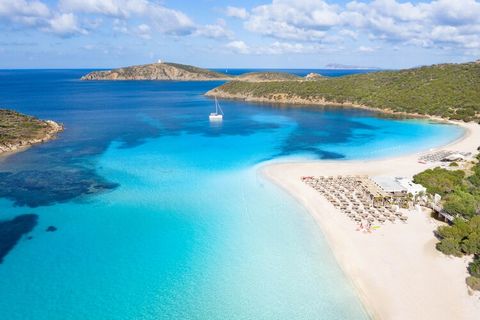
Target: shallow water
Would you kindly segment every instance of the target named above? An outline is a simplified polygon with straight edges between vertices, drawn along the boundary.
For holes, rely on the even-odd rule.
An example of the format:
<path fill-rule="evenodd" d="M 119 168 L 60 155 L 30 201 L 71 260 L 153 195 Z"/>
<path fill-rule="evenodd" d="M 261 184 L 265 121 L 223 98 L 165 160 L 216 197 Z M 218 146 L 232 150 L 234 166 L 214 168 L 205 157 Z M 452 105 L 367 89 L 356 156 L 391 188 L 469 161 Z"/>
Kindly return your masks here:
<path fill-rule="evenodd" d="M 444 144 L 461 136 L 461 128 L 415 120 L 400 121 L 382 118 L 369 111 L 310 107 L 292 108 L 221 101 L 226 118 L 221 125 L 210 125 L 207 117 L 214 104 L 201 94 L 220 83 L 182 82 L 81 82 L 77 80 L 85 71 L 79 70 L 7 71 L 0 71 L 0 101 L 2 105 L 45 118 L 54 119 L 65 123 L 66 131 L 56 140 L 2 160 L 0 170 L 11 183 L 0 183 L 0 219 L 8 220 L 25 213 L 38 214 L 38 222 L 32 231 L 22 237 L 0 265 L 0 313 L 4 319 L 360 319 L 368 318 L 351 285 L 340 270 L 312 218 L 297 203 L 259 175 L 255 169 L 265 161 L 299 158 L 350 159 L 381 157 L 426 149 Z M 49 225 L 57 227 L 56 232 L 45 232 Z"/>

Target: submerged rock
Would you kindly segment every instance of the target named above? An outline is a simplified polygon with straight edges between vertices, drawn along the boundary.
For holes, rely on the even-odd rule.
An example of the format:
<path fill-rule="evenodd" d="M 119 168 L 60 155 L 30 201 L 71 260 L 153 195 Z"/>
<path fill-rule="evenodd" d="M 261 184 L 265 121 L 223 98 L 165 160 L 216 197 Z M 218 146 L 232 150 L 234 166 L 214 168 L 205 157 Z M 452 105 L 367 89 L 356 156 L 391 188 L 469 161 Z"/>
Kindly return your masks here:
<path fill-rule="evenodd" d="M 57 227 L 53 226 L 50 226 L 46 228 L 46 232 L 54 232 L 58 230 Z"/>
<path fill-rule="evenodd" d="M 4 197 L 13 201 L 15 205 L 33 207 L 44 206 L 67 201 L 88 194 L 93 194 L 102 192 L 116 188 L 118 184 L 105 181 L 92 170 L 82 168 L 75 170 L 48 170 L 44 171 L 32 170 L 28 170 L 17 172 L 0 172 L 0 197 Z"/>
<path fill-rule="evenodd" d="M 24 214 L 16 217 L 11 220 L 0 221 L 0 263 L 2 263 L 4 258 L 15 246 L 24 234 L 29 234 L 37 224 L 38 220 L 38 216 L 35 214 Z"/>

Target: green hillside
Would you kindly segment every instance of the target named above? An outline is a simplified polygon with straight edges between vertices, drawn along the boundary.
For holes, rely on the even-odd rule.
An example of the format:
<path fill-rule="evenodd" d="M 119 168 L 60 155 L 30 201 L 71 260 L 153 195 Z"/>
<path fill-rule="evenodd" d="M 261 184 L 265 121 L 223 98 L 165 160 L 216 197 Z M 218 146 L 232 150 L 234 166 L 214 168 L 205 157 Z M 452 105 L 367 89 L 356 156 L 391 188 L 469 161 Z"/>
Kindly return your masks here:
<path fill-rule="evenodd" d="M 284 72 L 248 72 L 250 73 L 245 73 L 238 76 L 237 77 L 238 80 L 251 81 L 276 81 L 297 80 L 301 80 L 302 78 L 296 75 Z"/>
<path fill-rule="evenodd" d="M 30 116 L 24 115 L 10 110 L 0 109 L 0 144 L 13 143 L 17 142 L 17 141 L 33 139 L 44 136 L 49 128 L 48 124 L 43 121 Z"/>
<path fill-rule="evenodd" d="M 349 102 L 375 108 L 392 111 L 423 114 L 467 121 L 480 120 L 480 62 L 461 64 L 446 64 L 395 71 L 385 71 L 331 78 L 326 77 L 313 81 L 286 81 L 256 82 L 234 81 L 225 84 L 209 92 L 210 95 L 215 94 L 227 98 L 231 95 L 252 99 L 279 101 L 275 96 L 281 96 L 285 99 L 294 100 L 298 98 L 314 103 L 323 99 L 335 103 L 342 103 Z"/>

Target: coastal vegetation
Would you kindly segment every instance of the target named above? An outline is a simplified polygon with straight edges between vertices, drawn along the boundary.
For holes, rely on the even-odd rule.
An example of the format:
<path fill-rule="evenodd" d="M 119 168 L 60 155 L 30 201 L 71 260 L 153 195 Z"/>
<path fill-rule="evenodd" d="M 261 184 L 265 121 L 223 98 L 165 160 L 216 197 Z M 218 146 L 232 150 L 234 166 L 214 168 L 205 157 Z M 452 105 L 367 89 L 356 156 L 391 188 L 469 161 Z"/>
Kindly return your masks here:
<path fill-rule="evenodd" d="M 210 96 L 267 102 L 309 104 L 338 104 L 350 106 L 361 106 L 391 112 L 436 116 L 453 120 L 474 121 L 480 121 L 480 62 L 475 62 L 459 64 L 443 64 L 396 71 L 384 71 L 330 78 L 326 77 L 319 78 L 314 81 L 272 81 L 259 83 L 244 81 L 230 81 L 206 93 Z"/>
<path fill-rule="evenodd" d="M 62 130 L 62 126 L 52 121 L 46 120 L 42 120 L 10 110 L 4 109 L 0 109 L 0 153 L 10 151 L 14 151 L 19 148 L 27 146 L 35 143 L 39 143 L 53 138 L 55 134 Z"/>
<path fill-rule="evenodd" d="M 247 81 L 253 81 L 251 82 L 260 81 L 286 81 L 291 80 L 295 81 L 303 79 L 299 76 L 285 72 L 248 72 L 250 73 L 245 73 L 240 75 L 236 77 L 236 80 Z"/>
<path fill-rule="evenodd" d="M 473 255 L 473 260 L 469 265 L 468 270 L 470 274 L 466 281 L 469 287 L 475 290 L 480 290 L 480 161 L 480 155 L 477 155 L 477 159 L 468 170 L 449 170 L 441 168 L 430 169 L 418 174 L 414 177 L 414 181 L 425 186 L 430 194 L 438 194 L 442 196 L 442 205 L 444 210 L 455 218 L 452 225 L 448 226 L 442 226 L 437 229 L 436 234 L 440 240 L 435 247 L 446 255 L 451 255 L 459 257 L 466 255 Z"/>

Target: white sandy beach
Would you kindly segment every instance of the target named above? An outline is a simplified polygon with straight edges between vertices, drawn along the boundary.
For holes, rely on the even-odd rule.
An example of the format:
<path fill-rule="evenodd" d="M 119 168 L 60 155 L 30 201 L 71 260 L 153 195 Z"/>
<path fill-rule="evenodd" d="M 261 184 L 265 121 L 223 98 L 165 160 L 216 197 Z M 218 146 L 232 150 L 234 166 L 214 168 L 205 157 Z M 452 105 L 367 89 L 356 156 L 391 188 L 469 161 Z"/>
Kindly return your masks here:
<path fill-rule="evenodd" d="M 436 240 L 433 233 L 439 223 L 431 218 L 428 212 L 417 212 L 409 214 L 408 223 L 387 223 L 372 233 L 364 233 L 356 230 L 355 223 L 337 210 L 318 192 L 301 181 L 302 176 L 358 174 L 374 176 L 385 175 L 410 177 L 436 164 L 418 164 L 418 154 L 387 159 L 358 161 L 319 161 L 272 164 L 267 165 L 261 168 L 262 173 L 289 193 L 296 199 L 312 214 L 326 238 L 340 266 L 352 282 L 368 312 L 376 319 L 436 319 L 480 319 L 480 303 L 479 294 L 470 296 L 465 281 L 467 274 L 467 259 L 447 257 L 435 249 Z M 480 125 L 461 123 L 467 130 L 464 137 L 453 143 L 440 149 L 470 152 L 475 152 L 480 143 Z"/>

